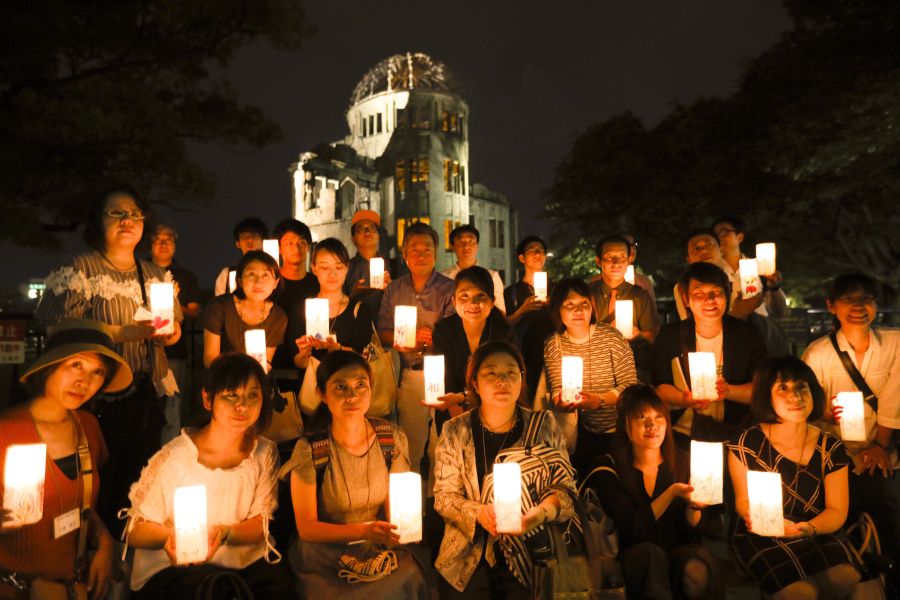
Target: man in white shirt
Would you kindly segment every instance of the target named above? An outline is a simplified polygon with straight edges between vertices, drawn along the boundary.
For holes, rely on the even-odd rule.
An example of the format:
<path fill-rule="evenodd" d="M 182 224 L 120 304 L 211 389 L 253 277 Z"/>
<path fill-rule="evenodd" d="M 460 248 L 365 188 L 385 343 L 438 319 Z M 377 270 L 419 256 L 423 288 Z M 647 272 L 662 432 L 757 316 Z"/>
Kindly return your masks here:
<path fill-rule="evenodd" d="M 450 243 L 457 258 L 457 264 L 442 272 L 447 278 L 454 279 L 459 271 L 477 264 L 477 255 L 480 238 L 480 233 L 473 225 L 465 224 L 454 228 L 449 235 Z M 502 279 L 497 271 L 493 269 L 487 269 L 491 274 L 494 284 L 494 304 L 505 316 L 506 310 L 503 292 L 504 286 Z"/>
<path fill-rule="evenodd" d="M 268 234 L 268 228 L 260 219 L 253 217 L 248 217 L 236 224 L 233 231 L 234 245 L 243 255 L 252 250 L 262 250 L 264 240 Z M 224 267 L 217 277 L 214 287 L 214 295 L 217 296 L 231 292 L 229 278 L 229 273 L 234 267 Z"/>

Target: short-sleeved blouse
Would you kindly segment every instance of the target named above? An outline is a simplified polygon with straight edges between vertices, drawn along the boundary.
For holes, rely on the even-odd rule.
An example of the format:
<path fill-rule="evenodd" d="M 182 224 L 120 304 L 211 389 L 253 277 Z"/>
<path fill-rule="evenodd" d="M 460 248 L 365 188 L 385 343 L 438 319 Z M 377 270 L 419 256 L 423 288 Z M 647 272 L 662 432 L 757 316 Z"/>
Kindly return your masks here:
<path fill-rule="evenodd" d="M 264 329 L 266 333 L 266 346 L 270 348 L 275 347 L 282 343 L 287 325 L 287 317 L 283 310 L 277 305 L 273 304 L 266 318 L 260 325 L 250 326 L 243 322 L 236 308 L 233 294 L 225 294 L 216 297 L 208 303 L 201 317 L 202 326 L 206 330 L 221 337 L 220 353 L 233 352 L 245 352 L 244 333 L 250 329 Z"/>
<path fill-rule="evenodd" d="M 278 470 L 278 454 L 276 445 L 266 438 L 258 437 L 249 455 L 238 466 L 227 469 L 206 467 L 199 462 L 197 448 L 187 431 L 183 430 L 180 436 L 171 441 L 155 454 L 130 492 L 129 531 L 137 518 L 157 523 L 172 522 L 174 515 L 174 493 L 176 488 L 184 486 L 205 485 L 207 498 L 207 521 L 209 525 L 232 525 L 262 515 L 264 539 L 257 544 L 220 546 L 209 562 L 226 568 L 241 569 L 264 557 L 268 558 L 270 543 L 268 536 L 268 523 L 277 505 L 276 475 Z M 136 549 L 131 582 L 132 589 L 139 590 L 154 574 L 172 565 L 164 550 Z"/>

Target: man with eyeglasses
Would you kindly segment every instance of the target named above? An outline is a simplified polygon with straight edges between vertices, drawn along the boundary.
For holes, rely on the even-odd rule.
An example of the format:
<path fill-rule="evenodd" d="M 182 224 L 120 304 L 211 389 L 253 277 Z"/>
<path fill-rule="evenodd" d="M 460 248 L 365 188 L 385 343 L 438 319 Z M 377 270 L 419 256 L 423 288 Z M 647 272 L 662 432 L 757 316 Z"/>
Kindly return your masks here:
<path fill-rule="evenodd" d="M 449 240 L 457 259 L 457 263 L 443 272 L 446 277 L 454 280 L 459 270 L 477 265 L 477 256 L 480 239 L 480 233 L 473 225 L 463 224 L 453 229 L 449 235 Z M 498 271 L 488 268 L 494 283 L 494 305 L 506 316 L 506 307 L 504 297 L 504 284 Z"/>
<path fill-rule="evenodd" d="M 262 250 L 263 240 L 268 236 L 268 228 L 260 219 L 253 217 L 248 217 L 236 224 L 233 230 L 234 244 L 242 255 L 252 250 Z M 229 273 L 234 270 L 234 266 L 226 266 L 220 272 L 215 282 L 213 295 L 217 296 L 232 292 L 230 288 Z"/>
<path fill-rule="evenodd" d="M 377 212 L 369 210 L 357 210 L 351 220 L 351 239 L 357 250 L 357 254 L 350 260 L 344 286 L 344 293 L 351 297 L 361 299 L 369 308 L 371 313 L 376 319 L 375 323 L 377 328 L 377 317 L 379 313 L 384 290 L 371 287 L 370 259 L 381 256 L 380 249 L 380 233 L 381 219 Z M 388 269 L 388 264 L 385 260 L 384 287 L 391 283 L 391 276 Z"/>

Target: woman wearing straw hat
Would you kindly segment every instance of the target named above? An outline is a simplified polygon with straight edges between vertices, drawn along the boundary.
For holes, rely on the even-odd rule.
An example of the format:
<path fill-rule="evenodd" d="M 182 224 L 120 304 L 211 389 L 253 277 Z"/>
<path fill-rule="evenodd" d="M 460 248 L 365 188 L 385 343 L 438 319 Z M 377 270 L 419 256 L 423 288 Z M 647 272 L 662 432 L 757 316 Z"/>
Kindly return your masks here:
<path fill-rule="evenodd" d="M 46 349 L 21 377 L 31 396 L 29 403 L 9 409 L 0 415 L 0 481 L 5 481 L 7 449 L 14 444 L 46 444 L 46 458 L 42 506 L 30 508 L 43 508 L 39 521 L 25 525 L 27 505 L 14 503 L 3 489 L 4 501 L 0 510 L 0 598 L 15 598 L 31 589 L 32 597 L 46 597 L 42 591 L 55 582 L 70 586 L 80 577 L 93 597 L 100 599 L 105 593 L 112 570 L 113 540 L 94 510 L 99 488 L 98 466 L 107 458 L 107 449 L 97 421 L 89 412 L 79 409 L 99 391 L 114 392 L 127 388 L 132 382 L 132 372 L 122 357 L 115 352 L 107 327 L 95 320 L 65 319 L 50 329 Z M 97 550 L 89 564 L 82 561 L 86 544 Z"/>

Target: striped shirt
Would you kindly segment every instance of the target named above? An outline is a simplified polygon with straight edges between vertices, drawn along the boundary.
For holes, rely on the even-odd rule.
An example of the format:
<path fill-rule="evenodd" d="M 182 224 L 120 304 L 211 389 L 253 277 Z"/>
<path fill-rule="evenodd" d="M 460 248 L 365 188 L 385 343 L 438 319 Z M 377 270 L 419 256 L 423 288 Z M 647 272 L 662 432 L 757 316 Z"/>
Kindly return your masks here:
<path fill-rule="evenodd" d="M 606 324 L 597 323 L 591 330 L 589 339 L 583 343 L 576 343 L 570 340 L 566 333 L 550 335 L 545 341 L 544 350 L 546 375 L 551 394 L 556 395 L 562 389 L 562 356 L 580 356 L 583 360 L 583 392 L 604 393 L 611 390 L 617 395 L 631 385 L 637 383 L 636 369 L 632 352 L 627 342 L 619 331 Z M 580 410 L 579 418 L 587 430 L 596 433 L 614 432 L 617 413 L 615 406 L 606 406 L 595 410 Z"/>

